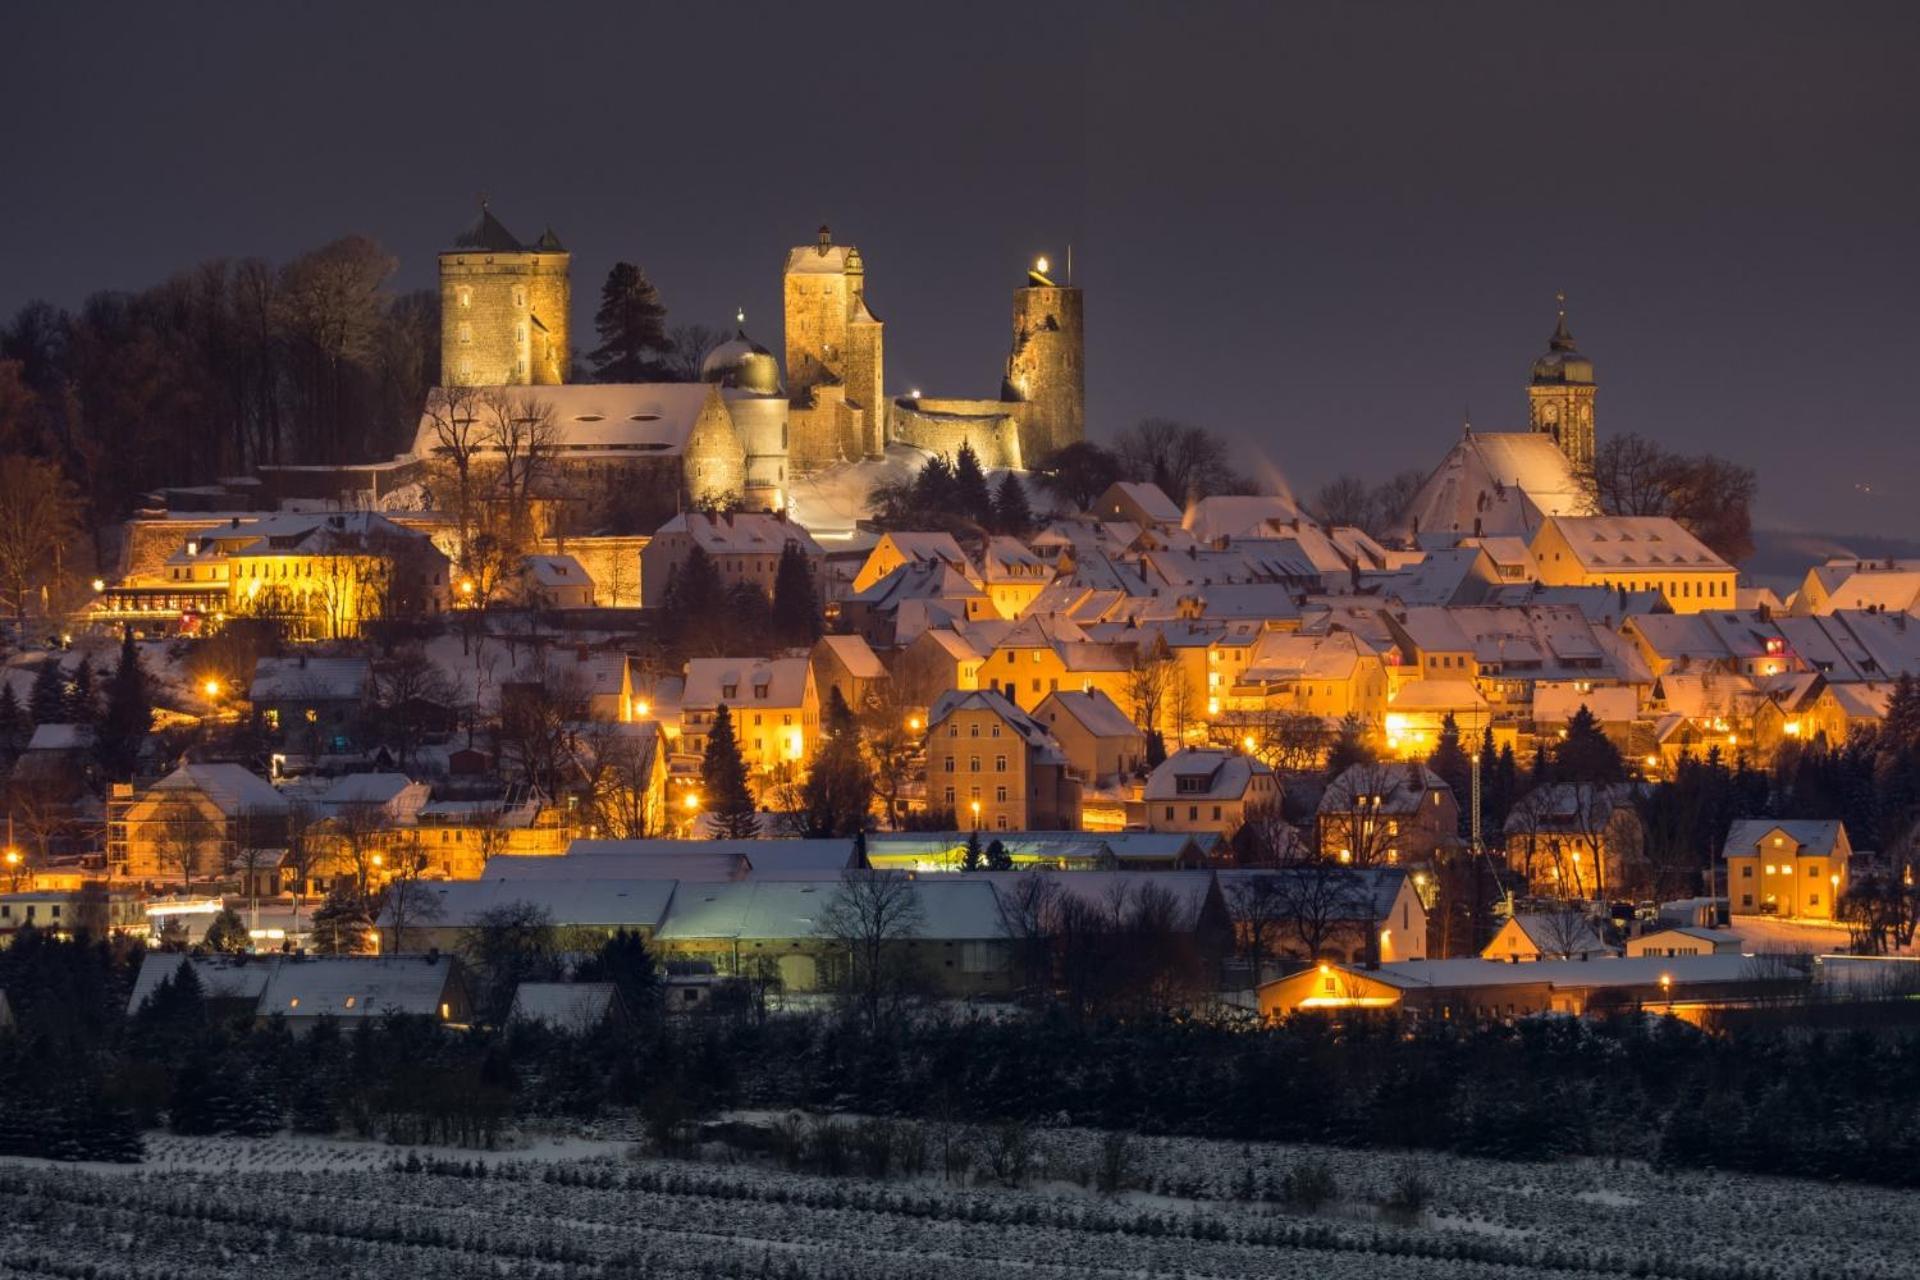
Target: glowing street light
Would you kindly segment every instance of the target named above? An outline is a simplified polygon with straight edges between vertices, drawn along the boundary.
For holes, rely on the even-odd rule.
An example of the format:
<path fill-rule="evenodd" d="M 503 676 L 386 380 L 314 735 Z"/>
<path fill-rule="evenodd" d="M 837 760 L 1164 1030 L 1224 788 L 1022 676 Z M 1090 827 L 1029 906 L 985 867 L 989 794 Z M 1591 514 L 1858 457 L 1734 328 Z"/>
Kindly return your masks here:
<path fill-rule="evenodd" d="M 922 727 L 922 722 L 920 717 L 916 715 L 908 718 L 907 727 L 912 731 L 919 731 Z"/>
<path fill-rule="evenodd" d="M 104 579 L 100 578 L 94 578 L 91 584 L 92 588 L 95 593 L 101 593 L 105 591 L 107 585 Z"/>
<path fill-rule="evenodd" d="M 203 682 L 202 690 L 206 697 L 210 699 L 218 697 L 221 691 L 221 685 L 218 679 L 210 677 Z"/>
<path fill-rule="evenodd" d="M 685 795 L 683 799 L 683 807 L 690 811 L 697 811 L 700 807 L 701 802 L 697 793 L 689 791 Z"/>
<path fill-rule="evenodd" d="M 476 590 L 476 586 L 472 579 L 468 578 L 462 580 L 458 586 L 463 596 L 469 599 L 473 596 Z"/>

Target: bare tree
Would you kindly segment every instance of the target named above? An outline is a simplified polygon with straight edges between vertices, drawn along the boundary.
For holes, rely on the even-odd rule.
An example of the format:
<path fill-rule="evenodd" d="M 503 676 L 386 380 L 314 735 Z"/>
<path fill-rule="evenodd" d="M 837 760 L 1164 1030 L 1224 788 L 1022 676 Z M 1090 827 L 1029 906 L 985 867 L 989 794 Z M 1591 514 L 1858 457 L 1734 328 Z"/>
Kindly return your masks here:
<path fill-rule="evenodd" d="M 1669 452 L 1656 443 L 1632 433 L 1607 437 L 1596 449 L 1588 476 L 1597 506 L 1607 515 L 1670 516 L 1728 561 L 1737 563 L 1753 554 L 1750 509 L 1758 487 L 1753 470 L 1711 455 L 1687 456 Z"/>
<path fill-rule="evenodd" d="M 1308 504 L 1309 511 L 1325 526 L 1364 526 L 1372 514 L 1372 496 L 1365 482 L 1357 475 L 1343 474 L 1320 486 Z"/>
<path fill-rule="evenodd" d="M 1352 930 L 1358 919 L 1364 947 L 1371 938 L 1370 897 L 1360 876 L 1351 869 L 1323 860 L 1301 863 L 1275 872 L 1272 889 L 1279 926 L 1277 940 L 1282 949 L 1294 952 L 1300 959 L 1310 962 L 1323 958 L 1334 941 Z"/>
<path fill-rule="evenodd" d="M 424 743 L 435 719 L 435 709 L 451 709 L 459 694 L 450 676 L 419 647 L 410 647 L 400 651 L 375 671 L 374 687 L 380 725 L 398 750 L 398 763 L 404 771 L 414 752 Z"/>
<path fill-rule="evenodd" d="M 658 798 L 654 786 L 661 744 L 657 735 L 632 732 L 631 726 L 597 725 L 586 744 L 591 766 L 589 785 L 598 822 L 608 839 L 641 839 L 653 834 L 659 828 Z"/>
<path fill-rule="evenodd" d="M 1153 732 L 1162 730 L 1162 707 L 1170 684 L 1179 681 L 1180 675 L 1174 658 L 1162 634 L 1155 632 L 1150 642 L 1135 646 L 1126 679 L 1126 693 L 1131 704 L 1133 721 L 1145 731 Z"/>
<path fill-rule="evenodd" d="M 1534 914 L 1531 921 L 1540 935 L 1535 939 L 1544 959 L 1576 959 L 1598 948 L 1599 939 L 1589 914 L 1574 902 L 1562 902 L 1549 911 Z"/>
<path fill-rule="evenodd" d="M 183 890 L 190 890 L 195 875 L 205 865 L 214 861 L 205 854 L 206 845 L 216 840 L 211 823 L 189 800 L 170 798 L 160 801 L 157 813 L 144 824 L 158 864 L 163 871 L 177 871 Z"/>
<path fill-rule="evenodd" d="M 505 513 L 504 538 L 522 553 L 536 537 L 533 515 L 534 503 L 552 467 L 559 435 L 552 404 L 507 388 L 488 388 L 480 396 L 488 449 L 497 456 L 496 493 Z"/>
<path fill-rule="evenodd" d="M 457 536 L 457 566 L 465 572 L 468 549 L 476 523 L 475 508 L 478 479 L 476 469 L 487 448 L 487 434 L 482 428 L 476 400 L 477 390 L 470 387 L 436 387 L 430 392 L 423 410 L 430 424 L 433 441 L 433 469 L 446 477 L 452 494 Z"/>
<path fill-rule="evenodd" d="M 1013 952 L 1013 961 L 1023 989 L 1030 993 L 1050 992 L 1053 984 L 1053 950 L 1056 938 L 1056 925 L 1062 893 L 1058 884 L 1046 873 L 1031 873 L 1019 877 L 1010 884 L 996 886 L 996 901 L 1003 931 Z"/>
<path fill-rule="evenodd" d="M 1265 979 L 1267 964 L 1276 954 L 1288 916 L 1289 902 L 1281 887 L 1282 876 L 1262 873 L 1241 877 L 1233 881 L 1225 897 L 1234 922 L 1236 948 L 1247 968 L 1251 984 L 1257 985 Z"/>
<path fill-rule="evenodd" d="M 385 806 L 369 801 L 356 801 L 341 805 L 325 825 L 335 845 L 335 864 L 352 873 L 359 898 L 368 899 L 373 880 L 385 861 L 384 837 L 388 822 Z"/>
<path fill-rule="evenodd" d="M 665 363 L 676 381 L 691 382 L 700 381 L 704 360 L 715 348 L 729 339 L 724 331 L 698 323 L 676 326 L 670 333 L 671 349 L 665 358 Z"/>
<path fill-rule="evenodd" d="M 435 887 L 420 878 L 427 861 L 416 833 L 406 846 L 395 853 L 392 879 L 388 882 L 384 903 L 384 916 L 392 932 L 394 953 L 403 953 L 406 949 L 406 931 L 409 926 L 421 927 L 433 924 L 443 918 L 445 910 L 444 898 Z"/>
<path fill-rule="evenodd" d="M 1149 418 L 1120 433 L 1115 450 L 1122 467 L 1131 478 L 1153 482 L 1176 503 L 1184 503 L 1198 497 L 1233 491 L 1238 487 L 1226 442 L 1206 429 L 1166 419 Z"/>
<path fill-rule="evenodd" d="M 915 728 L 913 709 L 906 701 L 899 681 L 890 679 L 875 682 L 869 689 L 858 712 L 861 742 L 872 770 L 875 793 L 884 806 L 889 827 L 897 830 L 901 820 L 900 797 L 923 747 L 924 728 Z"/>
<path fill-rule="evenodd" d="M 30 606 L 41 589 L 59 583 L 70 548 L 80 544 L 80 502 L 71 484 L 54 464 L 20 454 L 0 458 L 0 600 L 13 616 L 17 635 L 24 635 Z"/>
<path fill-rule="evenodd" d="M 925 913 L 916 884 L 903 873 L 850 870 L 842 874 L 840 890 L 828 902 L 815 922 L 815 935 L 832 943 L 843 966 L 840 987 L 854 1012 L 870 1034 L 876 1034 L 896 1016 L 905 998 L 912 992 L 918 976 L 906 944 L 919 934 L 925 923 Z"/>
<path fill-rule="evenodd" d="M 261 868 L 272 864 L 281 851 L 286 838 L 286 820 L 283 814 L 249 806 L 238 811 L 227 825 L 233 851 L 230 865 L 244 880 L 249 902 L 249 928 L 259 929 L 257 881 Z"/>

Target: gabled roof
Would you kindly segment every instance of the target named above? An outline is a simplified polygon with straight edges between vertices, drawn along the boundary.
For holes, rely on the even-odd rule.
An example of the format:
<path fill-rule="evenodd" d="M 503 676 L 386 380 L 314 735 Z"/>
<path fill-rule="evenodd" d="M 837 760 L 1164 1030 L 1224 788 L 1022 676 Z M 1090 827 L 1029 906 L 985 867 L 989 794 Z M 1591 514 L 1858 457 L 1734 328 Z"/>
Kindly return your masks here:
<path fill-rule="evenodd" d="M 1062 749 L 1045 726 L 1012 703 L 1004 694 L 992 689 L 980 690 L 947 690 L 935 701 L 928 715 L 928 735 L 955 712 L 965 709 L 985 710 L 999 717 L 1047 763 L 1064 763 L 1065 759 Z"/>
<path fill-rule="evenodd" d="M 855 680 L 878 680 L 887 677 L 887 670 L 863 637 L 853 634 L 840 635 L 828 635 L 821 637 L 819 643 Z"/>
<path fill-rule="evenodd" d="M 1807 856 L 1830 856 L 1835 851 L 1845 826 L 1840 820 L 1798 819 L 1739 819 L 1732 824 L 1723 850 L 1723 856 L 1752 856 L 1763 851 L 1762 844 L 1776 829 L 1802 847 Z"/>
<path fill-rule="evenodd" d="M 708 709 L 724 703 L 734 707 L 758 706 L 797 707 L 804 703 L 811 667 L 807 657 L 775 658 L 699 658 L 688 661 L 682 709 Z"/>
<path fill-rule="evenodd" d="M 256 1009 L 262 1018 L 276 1014 L 299 1018 L 327 1015 L 344 1019 L 366 1019 L 398 1013 L 436 1017 L 454 972 L 452 957 L 329 957 L 283 958 L 275 962 Z"/>
<path fill-rule="evenodd" d="M 555 924 L 607 928 L 653 929 L 658 926 L 676 889 L 674 879 L 493 879 L 419 883 L 438 902 L 439 912 L 430 922 L 435 928 L 460 928 L 475 924 L 484 913 L 510 904 L 529 903 L 546 910 Z M 429 920 L 416 910 L 409 921 L 409 928 L 425 927 Z M 393 923 L 390 910 L 382 913 L 378 924 L 389 929 Z"/>
<path fill-rule="evenodd" d="M 1185 748 L 1170 755 L 1150 773 L 1145 783 L 1143 797 L 1148 801 L 1186 800 L 1239 800 L 1244 798 L 1255 777 L 1272 775 L 1271 767 L 1254 757 L 1223 750 Z M 1180 779 L 1205 778 L 1205 791 L 1180 790 Z"/>
<path fill-rule="evenodd" d="M 1265 879 L 1280 881 L 1306 881 L 1313 886 L 1315 900 L 1322 900 L 1321 885 L 1326 885 L 1324 900 L 1332 904 L 1334 922 L 1362 921 L 1370 924 L 1387 919 L 1407 881 L 1408 870 L 1395 866 L 1351 867 L 1316 863 L 1304 867 L 1267 869 L 1223 870 L 1217 873 L 1223 891 L 1229 895 L 1229 904 L 1238 886 Z"/>
<path fill-rule="evenodd" d="M 540 1023 L 557 1030 L 579 1033 L 589 1031 L 598 1026 L 610 1016 L 617 1000 L 617 990 L 613 983 L 523 982 L 517 985 L 508 1021 Z"/>
<path fill-rule="evenodd" d="M 1459 439 L 1419 489 L 1395 525 L 1396 533 L 1441 546 L 1461 536 L 1531 537 L 1548 516 L 1583 514 L 1593 509 L 1591 497 L 1574 472 L 1571 462 L 1551 436 L 1535 432 L 1487 433 L 1468 431 Z"/>
<path fill-rule="evenodd" d="M 483 204 L 477 221 L 457 236 L 452 245 L 453 250 L 469 250 L 498 253 L 518 253 L 527 251 L 525 246 L 493 215 L 488 207 Z"/>
<path fill-rule="evenodd" d="M 1380 796 L 1376 812 L 1403 815 L 1415 812 L 1433 790 L 1452 791 L 1447 782 L 1423 763 L 1384 761 L 1350 765 L 1333 779 L 1324 790 L 1318 808 L 1320 814 L 1344 814 L 1354 811 L 1355 796 Z"/>
<path fill-rule="evenodd" d="M 1049 724 L 1055 723 L 1048 714 L 1051 708 L 1072 719 L 1090 735 L 1099 738 L 1142 738 L 1143 733 L 1108 694 L 1101 690 L 1087 691 L 1054 691 L 1036 707 L 1035 716 Z"/>
<path fill-rule="evenodd" d="M 371 665 L 368 659 L 353 657 L 312 657 L 300 655 L 286 658 L 263 657 L 258 660 L 249 689 L 249 699 L 254 702 L 299 700 L 303 698 L 348 701 L 364 697 L 371 682 Z"/>
<path fill-rule="evenodd" d="M 1578 564 L 1587 570 L 1661 573 L 1732 570 L 1730 566 L 1670 516 L 1554 516 L 1550 520 Z M 1541 535 L 1536 535 L 1533 545 L 1537 558 Z"/>
<path fill-rule="evenodd" d="M 204 996 L 210 999 L 255 1001 L 265 987 L 273 964 L 266 958 L 246 957 L 190 956 L 183 952 L 147 952 L 143 957 L 125 1009 L 129 1015 L 136 1014 L 162 983 L 174 977 L 182 965 L 191 965 L 199 982 Z"/>
<path fill-rule="evenodd" d="M 238 764 L 226 763 L 184 763 L 156 782 L 148 794 L 193 790 L 204 794 L 225 817 L 232 818 L 244 812 L 283 813 L 288 807 L 287 801 L 269 782 Z"/>

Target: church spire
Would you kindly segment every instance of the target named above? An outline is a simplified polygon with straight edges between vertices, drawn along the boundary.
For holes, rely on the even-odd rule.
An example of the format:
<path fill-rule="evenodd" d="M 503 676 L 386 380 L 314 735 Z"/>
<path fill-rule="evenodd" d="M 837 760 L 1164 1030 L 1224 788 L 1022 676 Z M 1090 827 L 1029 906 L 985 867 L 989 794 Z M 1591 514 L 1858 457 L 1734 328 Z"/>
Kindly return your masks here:
<path fill-rule="evenodd" d="M 1556 291 L 1555 298 L 1558 310 L 1556 328 L 1550 340 L 1550 349 L 1554 351 L 1569 352 L 1575 350 L 1574 341 L 1567 325 L 1566 298 L 1564 291 Z"/>

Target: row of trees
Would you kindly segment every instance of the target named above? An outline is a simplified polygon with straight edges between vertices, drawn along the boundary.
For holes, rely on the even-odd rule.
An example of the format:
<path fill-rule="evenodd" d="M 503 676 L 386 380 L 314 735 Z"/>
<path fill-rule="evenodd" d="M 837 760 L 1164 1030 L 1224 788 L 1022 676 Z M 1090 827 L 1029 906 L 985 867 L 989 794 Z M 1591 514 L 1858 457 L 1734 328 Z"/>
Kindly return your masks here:
<path fill-rule="evenodd" d="M 757 584 L 746 580 L 727 587 L 712 556 L 698 545 L 672 570 L 654 625 L 654 639 L 668 661 L 675 665 L 691 657 L 751 654 L 811 646 L 824 632 L 821 593 L 811 562 L 798 543 L 790 541 L 782 546 L 771 596 Z"/>
<path fill-rule="evenodd" d="M 1209 429 L 1164 418 L 1148 418 L 1121 432 L 1110 449 L 1086 440 L 1063 447 L 1038 466 L 1037 482 L 1051 495 L 1074 510 L 1087 510 L 1112 483 L 1121 480 L 1153 483 L 1178 505 L 1213 495 L 1257 492 L 1257 485 L 1236 470 L 1227 441 Z"/>
<path fill-rule="evenodd" d="M 1012 472 L 1005 473 L 997 485 L 990 483 L 971 444 L 965 442 L 951 460 L 940 454 L 928 460 L 910 481 L 877 485 L 869 496 L 874 522 L 882 527 L 902 529 L 947 529 L 960 532 L 1003 534 L 1024 538 L 1036 523 L 1023 482 Z"/>

